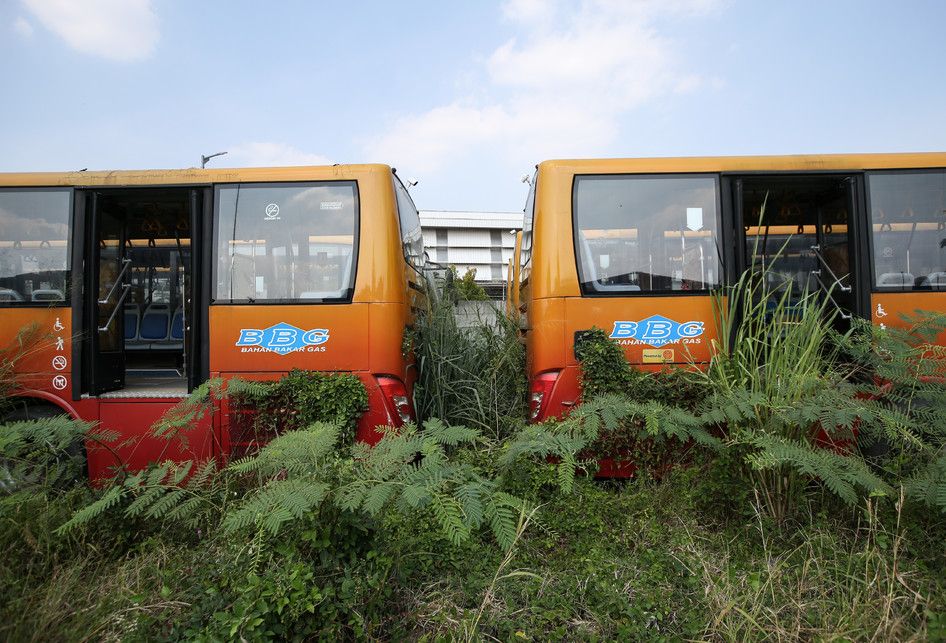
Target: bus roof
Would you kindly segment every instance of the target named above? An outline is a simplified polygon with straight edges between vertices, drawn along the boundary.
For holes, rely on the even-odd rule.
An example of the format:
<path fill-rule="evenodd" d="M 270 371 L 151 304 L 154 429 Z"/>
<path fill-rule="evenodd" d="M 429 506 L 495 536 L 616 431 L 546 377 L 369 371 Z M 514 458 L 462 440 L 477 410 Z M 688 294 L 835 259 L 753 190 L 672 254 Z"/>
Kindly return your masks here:
<path fill-rule="evenodd" d="M 857 171 L 902 168 L 923 168 L 946 167 L 946 152 L 925 152 L 921 153 L 790 155 L 772 156 L 663 157 L 647 158 L 551 160 L 540 163 L 538 167 L 543 171 L 561 171 L 579 174 L 610 173 L 717 172 L 805 172 Z"/>
<path fill-rule="evenodd" d="M 344 180 L 376 173 L 391 173 L 391 166 L 380 164 L 355 164 L 351 165 L 200 169 L 198 168 L 137 170 L 7 173 L 0 173 L 0 186 L 38 186 L 51 187 L 55 186 L 72 187 L 94 186 L 127 187 L 184 185 L 204 185 L 216 183 L 335 180 Z"/>

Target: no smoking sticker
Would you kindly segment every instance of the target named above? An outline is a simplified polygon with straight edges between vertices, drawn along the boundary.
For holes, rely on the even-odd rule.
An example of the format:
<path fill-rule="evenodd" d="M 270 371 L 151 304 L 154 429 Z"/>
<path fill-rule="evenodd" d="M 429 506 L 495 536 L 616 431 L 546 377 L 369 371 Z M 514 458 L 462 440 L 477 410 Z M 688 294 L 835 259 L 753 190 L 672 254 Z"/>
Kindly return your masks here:
<path fill-rule="evenodd" d="M 52 365 L 55 370 L 61 371 L 65 369 L 67 365 L 67 361 L 66 357 L 61 355 L 56 355 L 52 360 Z"/>

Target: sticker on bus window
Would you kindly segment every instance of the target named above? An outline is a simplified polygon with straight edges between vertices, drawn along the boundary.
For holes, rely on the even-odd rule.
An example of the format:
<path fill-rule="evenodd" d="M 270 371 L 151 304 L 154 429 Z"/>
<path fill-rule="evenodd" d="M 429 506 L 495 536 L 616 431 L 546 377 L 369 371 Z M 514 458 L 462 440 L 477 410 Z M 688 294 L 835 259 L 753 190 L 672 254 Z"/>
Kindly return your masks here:
<path fill-rule="evenodd" d="M 244 328 L 240 330 L 240 335 L 235 344 L 243 352 L 272 352 L 283 355 L 298 351 L 309 352 L 325 352 L 325 344 L 329 341 L 330 333 L 328 329 L 316 329 L 304 330 L 284 322 L 281 322 L 265 329 Z"/>
<path fill-rule="evenodd" d="M 686 214 L 687 228 L 693 231 L 698 231 L 702 229 L 704 224 L 703 211 L 703 207 L 686 207 Z"/>
<path fill-rule="evenodd" d="M 615 321 L 610 338 L 617 340 L 620 345 L 647 345 L 657 348 L 673 343 L 694 344 L 701 343 L 704 330 L 704 322 L 695 320 L 684 322 L 677 322 L 660 315 L 655 315 L 639 321 Z"/>
<path fill-rule="evenodd" d="M 320 202 L 320 210 L 341 210 L 343 207 L 343 203 L 340 201 L 333 201 L 329 202 Z"/>

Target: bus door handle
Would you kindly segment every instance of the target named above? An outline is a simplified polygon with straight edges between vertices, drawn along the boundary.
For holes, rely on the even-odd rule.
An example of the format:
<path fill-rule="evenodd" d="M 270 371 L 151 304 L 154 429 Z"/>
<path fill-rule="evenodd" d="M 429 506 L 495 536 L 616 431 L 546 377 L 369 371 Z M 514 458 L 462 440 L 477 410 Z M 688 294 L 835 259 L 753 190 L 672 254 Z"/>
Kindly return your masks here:
<path fill-rule="evenodd" d="M 131 259 L 123 259 L 122 262 L 123 266 L 106 298 L 97 300 L 99 304 L 106 304 L 110 301 L 117 290 L 120 286 L 125 273 L 131 264 Z M 124 293 L 121 298 L 124 299 Z"/>
<path fill-rule="evenodd" d="M 118 300 L 112 313 L 104 326 L 98 327 L 99 332 L 106 332 L 109 328 L 120 310 L 122 310 L 122 306 L 125 299 L 131 288 L 130 284 L 122 285 L 122 292 Z"/>

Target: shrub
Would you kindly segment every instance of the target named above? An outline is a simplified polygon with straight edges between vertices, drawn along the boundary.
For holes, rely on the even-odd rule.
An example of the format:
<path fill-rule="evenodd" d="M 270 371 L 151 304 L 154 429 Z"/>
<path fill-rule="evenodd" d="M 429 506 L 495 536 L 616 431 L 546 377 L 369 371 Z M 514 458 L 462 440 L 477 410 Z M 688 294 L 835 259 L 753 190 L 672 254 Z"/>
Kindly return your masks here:
<path fill-rule="evenodd" d="M 474 268 L 468 268 L 461 278 L 458 274 L 456 266 L 449 266 L 449 273 L 444 288 L 444 297 L 449 300 L 462 301 L 487 301 L 489 298 L 485 290 L 475 279 L 477 270 Z"/>
<path fill-rule="evenodd" d="M 339 444 L 350 444 L 354 439 L 356 425 L 359 417 L 368 407 L 367 391 L 358 377 L 349 373 L 325 373 L 295 369 L 274 383 L 246 382 L 230 383 L 234 390 L 230 393 L 236 405 L 253 411 L 253 428 L 258 434 L 270 436 L 306 427 L 316 422 L 336 423 L 340 428 Z"/>
<path fill-rule="evenodd" d="M 904 483 L 904 473 L 918 470 L 943 448 L 946 437 L 946 392 L 939 382 L 922 382 L 920 375 L 940 372 L 946 351 L 932 347 L 923 339 L 942 331 L 942 326 L 925 334 L 884 330 L 856 320 L 845 335 L 833 330 L 837 312 L 829 293 L 805 291 L 794 297 L 789 289 L 778 291 L 768 287 L 767 273 L 757 274 L 749 270 L 726 294 L 715 297 L 720 340 L 714 343 L 714 354 L 703 376 L 709 393 L 704 403 L 704 417 L 725 427 L 726 446 L 742 463 L 740 471 L 753 488 L 760 506 L 777 521 L 792 515 L 812 482 L 816 482 L 848 504 L 857 504 L 870 495 L 892 497 L 894 489 Z M 910 466 L 888 460 L 883 466 L 864 449 L 882 439 L 894 453 L 905 455 Z"/>

